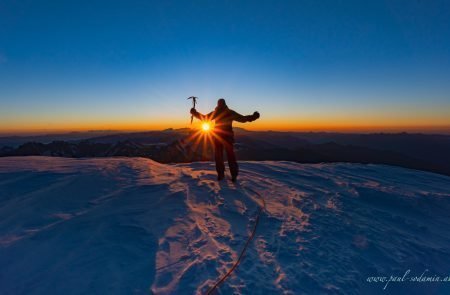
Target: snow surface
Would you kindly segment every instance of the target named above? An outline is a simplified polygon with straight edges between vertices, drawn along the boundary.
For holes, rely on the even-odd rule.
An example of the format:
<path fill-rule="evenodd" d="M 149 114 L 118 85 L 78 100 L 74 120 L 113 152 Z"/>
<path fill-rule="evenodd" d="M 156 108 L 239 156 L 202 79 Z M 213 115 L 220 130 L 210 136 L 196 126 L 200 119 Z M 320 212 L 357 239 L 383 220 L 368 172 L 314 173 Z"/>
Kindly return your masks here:
<path fill-rule="evenodd" d="M 165 165 L 143 158 L 74 159 L 39 157 L 0 158 L 0 294 L 201 294 L 232 266 L 248 236 L 261 201 L 254 192 L 261 192 L 267 204 L 254 239 L 238 269 L 219 289 L 220 294 L 385 294 L 392 292 L 414 294 L 449 294 L 449 283 L 392 283 L 383 292 L 383 284 L 367 283 L 367 276 L 402 275 L 408 269 L 419 275 L 427 268 L 431 274 L 450 275 L 450 178 L 435 174 L 382 165 L 334 164 L 307 165 L 288 162 L 245 162 L 241 164 L 240 181 L 235 185 L 229 181 L 217 182 L 213 163 L 207 162 L 187 164 Z"/>

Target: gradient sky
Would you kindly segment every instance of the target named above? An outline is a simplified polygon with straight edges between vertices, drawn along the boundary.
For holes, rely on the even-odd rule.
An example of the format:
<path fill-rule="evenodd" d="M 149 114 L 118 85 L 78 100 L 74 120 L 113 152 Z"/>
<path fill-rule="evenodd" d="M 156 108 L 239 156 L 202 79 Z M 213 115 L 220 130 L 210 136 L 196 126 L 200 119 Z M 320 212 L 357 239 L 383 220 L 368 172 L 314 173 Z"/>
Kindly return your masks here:
<path fill-rule="evenodd" d="M 185 98 L 192 95 L 200 96 L 198 110 L 204 112 L 211 111 L 219 97 L 225 97 L 230 107 L 243 114 L 261 111 L 261 120 L 244 126 L 249 129 L 355 131 L 403 131 L 450 132 L 450 1 L 442 1 L 222 1 L 18 1 L 0 0 L 0 133 L 103 129 L 137 130 L 188 127 L 190 102 Z"/>

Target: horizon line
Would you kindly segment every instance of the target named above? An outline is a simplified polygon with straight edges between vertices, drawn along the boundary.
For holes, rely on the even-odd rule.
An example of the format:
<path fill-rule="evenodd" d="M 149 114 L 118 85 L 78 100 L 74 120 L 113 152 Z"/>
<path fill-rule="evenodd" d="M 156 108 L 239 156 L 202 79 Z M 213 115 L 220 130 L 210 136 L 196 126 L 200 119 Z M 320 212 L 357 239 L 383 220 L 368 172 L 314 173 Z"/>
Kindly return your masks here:
<path fill-rule="evenodd" d="M 301 129 L 282 129 L 278 128 L 270 129 L 263 129 L 245 128 L 238 126 L 234 126 L 235 129 L 248 131 L 251 132 L 287 132 L 310 133 L 331 133 L 354 134 L 399 134 L 403 133 L 412 134 L 441 135 L 450 135 L 450 126 L 433 126 L 399 127 L 394 126 L 390 127 L 384 126 L 380 128 L 372 127 L 364 127 L 344 128 L 340 127 L 332 128 L 321 128 L 313 129 L 309 128 Z M 147 129 L 142 128 L 136 129 L 114 129 L 110 128 L 102 129 L 50 129 L 28 130 L 0 131 L 0 137 L 27 136 L 39 136 L 65 134 L 90 133 L 134 133 L 155 132 L 159 132 L 171 130 L 196 129 L 190 126 L 186 127 L 151 128 Z"/>

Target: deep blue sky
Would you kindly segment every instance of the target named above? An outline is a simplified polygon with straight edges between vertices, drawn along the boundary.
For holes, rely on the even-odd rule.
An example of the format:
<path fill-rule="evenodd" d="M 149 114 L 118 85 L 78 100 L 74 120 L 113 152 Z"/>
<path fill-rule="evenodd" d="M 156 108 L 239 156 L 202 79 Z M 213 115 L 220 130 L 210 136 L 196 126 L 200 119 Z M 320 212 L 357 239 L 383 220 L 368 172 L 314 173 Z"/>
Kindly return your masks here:
<path fill-rule="evenodd" d="M 187 96 L 196 95 L 200 97 L 199 111 L 210 111 L 218 97 L 225 97 L 232 108 L 245 114 L 258 110 L 264 115 L 254 128 L 322 129 L 390 127 L 408 128 L 428 126 L 444 129 L 450 125 L 450 1 L 55 1 L 10 1 L 0 0 L 0 132 L 13 131 L 72 129 L 181 127 L 189 123 Z"/>

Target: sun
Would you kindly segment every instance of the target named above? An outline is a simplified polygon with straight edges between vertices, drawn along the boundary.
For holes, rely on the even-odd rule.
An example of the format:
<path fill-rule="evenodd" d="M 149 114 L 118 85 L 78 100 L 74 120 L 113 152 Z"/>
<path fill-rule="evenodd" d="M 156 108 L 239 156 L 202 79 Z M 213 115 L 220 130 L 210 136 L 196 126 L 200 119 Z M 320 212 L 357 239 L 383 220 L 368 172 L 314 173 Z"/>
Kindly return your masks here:
<path fill-rule="evenodd" d="M 210 123 L 208 122 L 203 122 L 201 127 L 203 132 L 209 132 L 211 128 Z"/>

